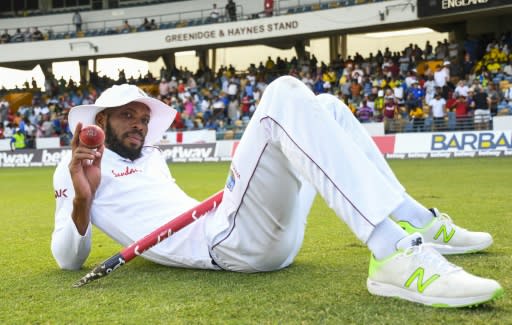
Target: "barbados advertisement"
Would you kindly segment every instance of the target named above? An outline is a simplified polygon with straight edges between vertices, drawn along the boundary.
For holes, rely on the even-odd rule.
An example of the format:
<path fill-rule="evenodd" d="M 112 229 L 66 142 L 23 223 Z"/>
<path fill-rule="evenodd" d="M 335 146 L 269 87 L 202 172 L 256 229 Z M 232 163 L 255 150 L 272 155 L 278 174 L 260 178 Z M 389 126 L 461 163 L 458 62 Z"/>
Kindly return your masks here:
<path fill-rule="evenodd" d="M 393 136 L 392 147 L 386 154 L 386 158 L 440 158 L 463 157 L 478 157 L 489 156 L 493 157 L 506 156 L 512 156 L 512 131 L 508 130 L 506 131 L 477 131 L 455 132 L 411 133 L 406 133 Z"/>

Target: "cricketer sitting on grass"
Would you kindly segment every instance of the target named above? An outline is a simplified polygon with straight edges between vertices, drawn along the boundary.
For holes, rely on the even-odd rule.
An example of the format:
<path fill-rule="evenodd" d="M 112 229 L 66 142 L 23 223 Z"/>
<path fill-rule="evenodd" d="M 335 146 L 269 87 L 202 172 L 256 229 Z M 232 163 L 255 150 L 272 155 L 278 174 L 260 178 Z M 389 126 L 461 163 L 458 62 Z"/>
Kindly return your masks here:
<path fill-rule="evenodd" d="M 315 96 L 301 81 L 286 75 L 275 80 L 267 87 L 234 155 L 225 187 L 223 201 L 217 208 L 143 254 L 146 259 L 168 266 L 246 272 L 262 272 L 283 269 L 292 263 L 302 244 L 308 214 L 317 191 L 371 252 L 367 289 L 373 294 L 400 298 L 424 304 L 443 307 L 457 307 L 481 304 L 502 295 L 504 290 L 496 281 L 475 276 L 448 262 L 441 254 L 460 254 L 483 250 L 492 244 L 492 236 L 486 233 L 469 231 L 455 225 L 448 216 L 435 209 L 427 209 L 406 193 L 372 140 L 344 104 L 332 95 L 324 94 Z M 74 134 L 72 142 L 72 154 L 60 163 L 54 174 L 54 189 L 67 189 L 67 195 L 56 198 L 55 224 L 51 248 L 58 265 L 64 269 L 79 269 L 90 253 L 92 223 L 123 246 L 129 245 L 182 212 L 193 207 L 199 203 L 183 192 L 175 182 L 159 149 L 153 146 L 162 136 L 174 119 L 176 111 L 158 100 L 149 97 L 136 86 L 126 84 L 106 89 L 94 104 L 77 106 L 71 109 L 68 118 Z M 79 143 L 78 135 L 82 125 L 97 124 L 106 132 L 105 144 L 97 150 L 90 149 Z"/>

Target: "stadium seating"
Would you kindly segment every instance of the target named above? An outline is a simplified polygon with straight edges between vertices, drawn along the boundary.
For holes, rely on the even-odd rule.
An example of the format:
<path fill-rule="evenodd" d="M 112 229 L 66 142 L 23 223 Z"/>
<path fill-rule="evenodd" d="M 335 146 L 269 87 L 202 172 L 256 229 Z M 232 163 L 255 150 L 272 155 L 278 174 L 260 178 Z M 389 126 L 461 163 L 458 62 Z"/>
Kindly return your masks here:
<path fill-rule="evenodd" d="M 339 0 L 335 1 L 327 1 L 311 4 L 304 4 L 282 9 L 281 14 L 292 14 L 305 13 L 317 10 L 327 10 L 331 8 L 340 8 L 341 6 L 356 5 L 371 2 L 366 0 Z M 189 12 L 185 14 L 167 15 L 167 19 L 174 21 L 160 21 L 159 25 L 159 29 L 182 28 L 197 26 L 211 22 L 208 18 L 188 16 Z M 71 31 L 61 31 L 54 33 L 48 35 L 48 39 L 65 39 L 79 37 L 92 37 L 104 35 L 110 35 L 119 34 L 118 30 L 112 27 L 97 28 L 101 24 L 97 24 L 94 28 L 84 30 L 84 32 L 75 32 L 73 27 Z M 388 133 L 405 132 L 411 132 L 412 125 L 407 114 L 398 115 L 392 122 Z M 498 74 L 489 80 L 500 85 L 500 89 L 508 89 L 512 81 L 512 77 L 507 76 L 503 74 Z M 416 61 L 422 63 L 417 68 L 418 75 L 422 75 L 424 66 L 423 63 L 429 63 L 432 70 L 435 70 L 435 66 L 442 63 L 445 60 L 433 60 L 429 61 Z M 472 118 L 463 119 L 459 121 L 464 130 L 472 128 Z M 432 121 L 427 117 L 421 131 L 428 131 L 432 130 Z M 331 90 L 326 90 L 334 93 L 340 90 L 339 83 L 339 75 L 337 80 L 333 84 L 337 85 Z M 276 74 L 286 74 L 292 72 L 286 67 L 281 67 Z M 159 80 L 146 81 L 155 87 L 154 95 L 158 96 L 158 90 L 156 86 Z M 228 132 L 222 136 L 224 137 L 236 138 L 238 132 L 234 131 L 232 135 Z M 242 121 L 244 127 L 248 121 L 248 116 L 243 116 Z M 508 107 L 506 110 L 500 110 L 500 114 L 506 114 L 511 111 Z M 146 30 L 134 27 L 133 32 L 142 32 Z M 449 126 L 447 122 L 443 129 L 453 131 Z M 104 89 L 103 85 L 99 86 L 95 85 L 98 91 Z M 180 76 L 181 70 L 176 75 L 182 78 L 186 78 L 184 74 Z M 112 83 L 121 82 L 118 80 L 108 80 Z M 317 67 L 309 67 L 312 71 L 316 71 Z M 241 74 L 241 71 L 234 71 L 235 75 Z M 193 13 L 199 15 L 200 11 L 197 10 Z M 276 75 L 273 75 L 267 79 L 271 80 Z M 241 15 L 246 19 L 250 15 Z M 353 111 L 357 110 L 357 106 L 353 106 Z M 232 126 L 226 125 L 227 130 Z M 145 3 L 143 0 L 137 3 Z M 178 16 L 182 19 L 178 21 Z M 134 22 L 136 18 L 131 18 Z M 254 19 L 264 16 L 259 16 Z"/>

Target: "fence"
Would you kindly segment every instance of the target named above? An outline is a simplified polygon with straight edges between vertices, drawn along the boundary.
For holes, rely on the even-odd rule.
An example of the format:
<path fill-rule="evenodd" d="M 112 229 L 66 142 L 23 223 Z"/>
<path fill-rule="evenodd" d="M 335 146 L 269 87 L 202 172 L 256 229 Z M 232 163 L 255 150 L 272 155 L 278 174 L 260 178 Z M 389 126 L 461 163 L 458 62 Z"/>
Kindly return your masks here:
<path fill-rule="evenodd" d="M 435 120 L 431 117 L 427 117 L 422 119 L 414 119 L 404 118 L 399 115 L 392 120 L 384 120 L 385 131 L 387 134 L 407 132 L 427 132 L 450 131 L 486 130 L 493 130 L 492 119 L 488 122 L 475 124 L 473 115 L 468 115 L 461 117 L 456 117 L 455 114 L 450 112 L 443 120 Z"/>

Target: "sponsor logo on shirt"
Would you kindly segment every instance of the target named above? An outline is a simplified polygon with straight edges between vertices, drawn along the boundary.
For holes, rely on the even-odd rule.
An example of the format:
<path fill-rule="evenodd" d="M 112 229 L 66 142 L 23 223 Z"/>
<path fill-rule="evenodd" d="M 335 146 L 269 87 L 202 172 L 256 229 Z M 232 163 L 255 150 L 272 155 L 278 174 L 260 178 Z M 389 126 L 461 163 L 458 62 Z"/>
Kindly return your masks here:
<path fill-rule="evenodd" d="M 69 197 L 67 195 L 67 189 L 59 189 L 54 191 L 55 197 L 55 198 L 59 198 L 63 197 L 65 198 Z"/>
<path fill-rule="evenodd" d="M 118 171 L 112 170 L 112 175 L 113 173 L 114 177 L 118 177 L 127 176 L 135 173 L 142 172 L 142 170 L 135 168 L 131 168 L 127 166 L 126 167 L 124 170 L 120 171 Z"/>

